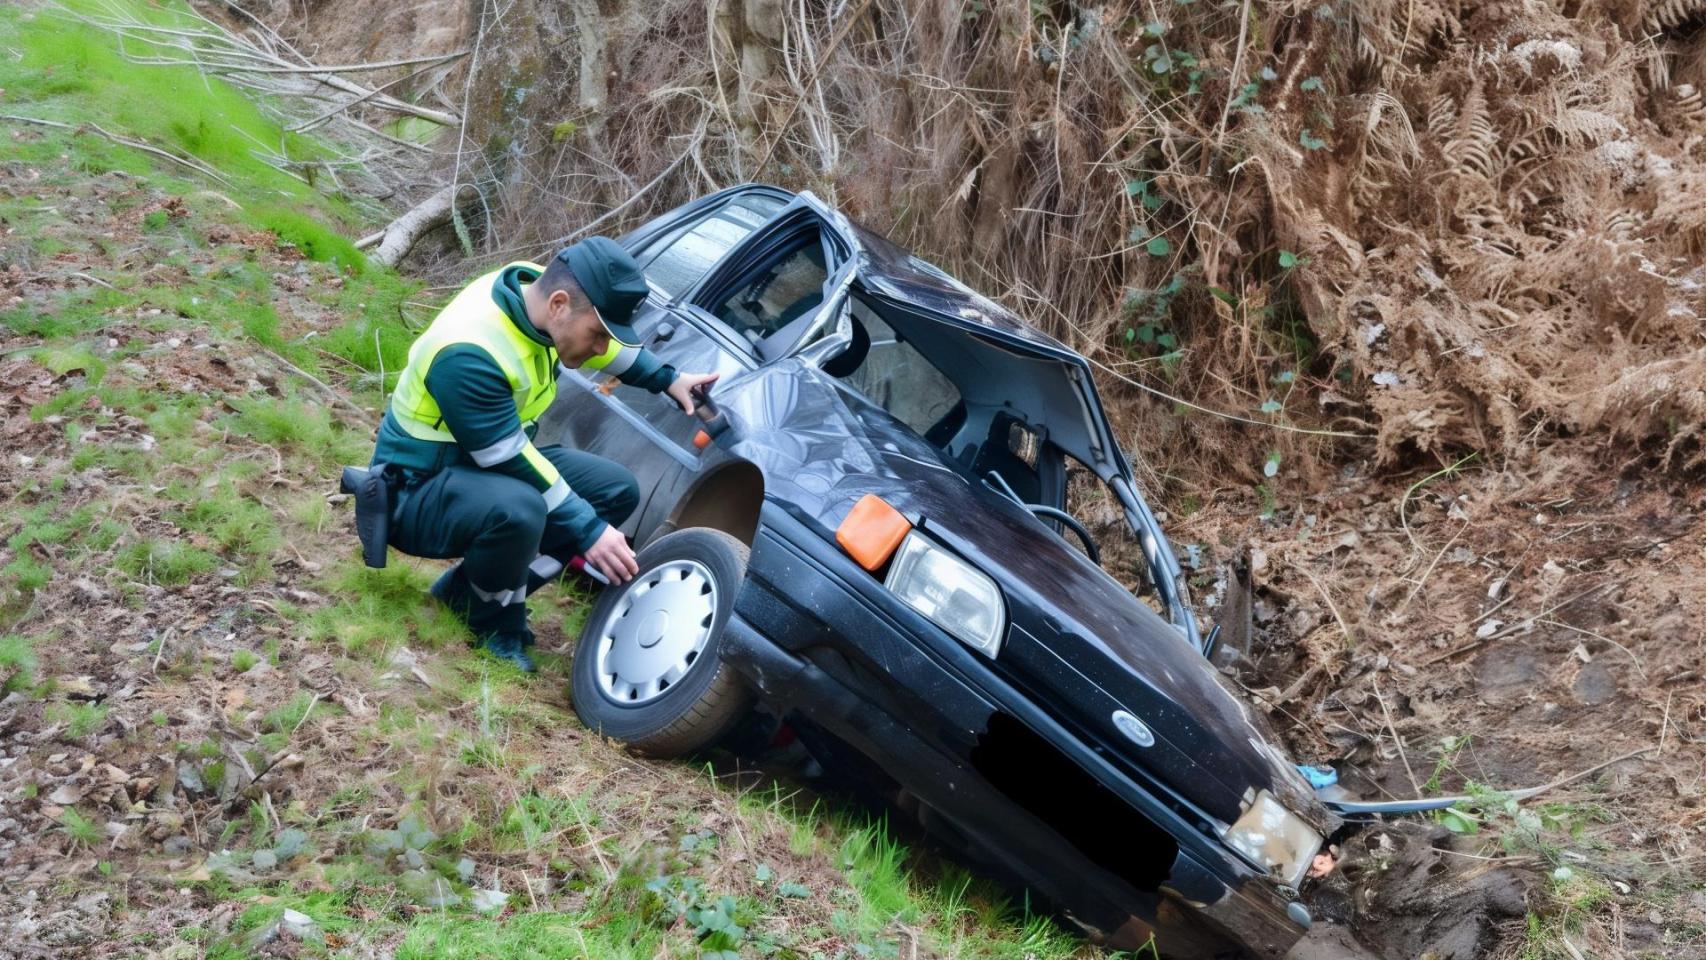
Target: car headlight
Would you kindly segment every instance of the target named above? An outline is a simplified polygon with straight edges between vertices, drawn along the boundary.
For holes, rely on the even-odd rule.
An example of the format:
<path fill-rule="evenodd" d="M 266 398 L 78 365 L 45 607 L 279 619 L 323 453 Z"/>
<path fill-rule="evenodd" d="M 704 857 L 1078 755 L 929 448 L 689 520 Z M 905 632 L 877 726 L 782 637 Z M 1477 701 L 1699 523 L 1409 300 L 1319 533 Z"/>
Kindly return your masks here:
<path fill-rule="evenodd" d="M 1005 621 L 1002 599 L 995 582 L 988 576 L 914 531 L 907 535 L 895 553 L 885 584 L 897 596 L 918 612 L 952 635 L 993 659 L 1000 649 Z"/>
<path fill-rule="evenodd" d="M 1323 839 L 1308 823 L 1287 809 L 1264 789 L 1257 793 L 1254 800 L 1234 824 L 1225 831 L 1224 838 L 1229 845 L 1265 868 L 1277 879 L 1294 888 L 1300 886 L 1316 853 L 1320 850 Z"/>

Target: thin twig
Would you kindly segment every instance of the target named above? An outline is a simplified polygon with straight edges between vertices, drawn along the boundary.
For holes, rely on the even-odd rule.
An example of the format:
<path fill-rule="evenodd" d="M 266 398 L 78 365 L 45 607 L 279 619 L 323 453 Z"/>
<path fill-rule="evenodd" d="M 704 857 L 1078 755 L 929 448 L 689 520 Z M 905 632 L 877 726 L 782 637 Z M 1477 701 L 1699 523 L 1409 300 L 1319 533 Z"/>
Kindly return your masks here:
<path fill-rule="evenodd" d="M 1393 738 L 1402 762 L 1417 798 L 1423 797 L 1420 785 L 1410 764 L 1401 738 L 1397 731 L 1391 714 L 1387 704 L 1380 690 L 1377 679 L 1371 679 L 1373 690 L 1381 708 L 1388 730 Z"/>
<path fill-rule="evenodd" d="M 325 394 L 335 403 L 358 416 L 364 421 L 370 418 L 370 414 L 347 399 L 320 380 L 269 349 L 262 347 L 261 351 L 286 369 L 313 385 Z"/>
<path fill-rule="evenodd" d="M 1423 662 L 1422 666 L 1428 666 L 1474 650 L 1491 641 L 1503 638 L 1519 629 L 1530 627 L 1556 610 L 1569 605 L 1607 587 L 1622 584 L 1621 580 L 1605 581 L 1546 608 L 1536 615 L 1515 621 L 1511 625 L 1485 637 L 1444 652 Z"/>
<path fill-rule="evenodd" d="M 1647 678 L 1647 674 L 1640 658 L 1626 646 L 1608 637 L 1592 631 L 1559 621 L 1543 618 L 1536 618 L 1533 622 L 1561 628 L 1607 643 L 1625 653 L 1633 663 L 1644 682 Z"/>
<path fill-rule="evenodd" d="M 1470 524 L 1465 521 L 1448 541 L 1438 552 L 1432 561 L 1401 604 L 1393 612 L 1394 617 L 1405 609 L 1424 586 L 1444 554 L 1458 539 Z"/>
<path fill-rule="evenodd" d="M 151 672 L 157 675 L 159 663 L 171 637 L 172 631 L 169 629 L 161 633 L 159 643 L 151 668 Z"/>
<path fill-rule="evenodd" d="M 292 737 L 306 721 L 321 698 L 322 694 L 315 692 L 303 715 L 293 727 L 290 733 Z"/>
<path fill-rule="evenodd" d="M 440 55 L 361 64 L 325 66 L 312 64 L 301 66 L 252 67 L 238 67 L 232 68 L 252 73 L 265 74 L 326 74 L 361 72 L 422 64 L 432 65 L 456 59 L 469 54 L 467 49 Z"/>
<path fill-rule="evenodd" d="M 427 66 L 403 75 L 372 89 L 366 94 L 358 96 L 312 118 L 289 127 L 292 132 L 301 132 L 309 129 L 372 98 L 381 94 L 388 88 L 406 82 L 439 65 L 436 59 Z M 456 56 L 466 55 L 467 51 L 461 51 Z"/>
<path fill-rule="evenodd" d="M 1347 644 L 1354 645 L 1355 639 L 1345 620 L 1325 587 L 1307 568 L 1300 565 L 1296 568 L 1306 576 L 1322 595 L 1345 637 Z"/>
<path fill-rule="evenodd" d="M 82 279 L 94 284 L 110 289 L 117 289 L 110 283 L 87 273 L 74 271 L 66 274 L 64 276 Z"/>
<path fill-rule="evenodd" d="M 824 49 L 809 81 L 815 83 L 822 70 L 828 63 L 839 46 L 851 32 L 853 26 L 857 24 L 871 4 L 872 0 L 861 0 L 858 8 L 847 14 L 838 29 Z M 798 96 L 793 99 L 788 112 L 777 126 L 774 136 L 751 174 L 756 179 L 770 159 L 795 114 L 807 98 L 803 88 Z"/>
<path fill-rule="evenodd" d="M 1258 420 L 1209 408 L 1149 386 L 1126 375 L 1093 357 L 1086 357 L 1091 364 L 1124 383 L 1158 397 L 1194 410 L 1227 420 L 1296 434 L 1352 439 L 1375 439 L 1375 434 L 1296 427 L 1288 424 Z"/>
<path fill-rule="evenodd" d="M 169 160 L 214 178 L 229 187 L 231 183 L 223 174 L 200 160 L 180 156 L 144 143 L 114 134 L 91 122 L 77 125 L 33 117 L 9 114 L 0 114 L 0 119 L 80 132 L 84 130 L 92 130 L 102 136 L 119 143 Z"/>
<path fill-rule="evenodd" d="M 1478 456 L 1478 452 L 1472 452 L 1448 466 L 1426 476 L 1409 487 L 1400 501 L 1400 518 L 1402 527 L 1413 548 L 1419 552 L 1422 548 L 1407 524 L 1407 505 L 1414 493 L 1424 485 L 1441 476 L 1455 472 L 1463 464 Z"/>
<path fill-rule="evenodd" d="M 1225 131 L 1233 103 L 1242 85 L 1242 68 L 1244 60 L 1247 34 L 1252 5 L 1251 0 L 1244 0 L 1239 17 L 1239 32 L 1236 44 L 1234 61 L 1228 81 L 1229 86 L 1225 103 L 1212 138 L 1214 145 L 1218 148 Z"/>
<path fill-rule="evenodd" d="M 660 173 L 622 203 L 612 208 L 589 223 L 569 233 L 549 241 L 544 245 L 549 248 L 558 247 L 592 230 L 604 222 L 616 216 L 632 205 L 664 179 L 687 159 L 689 152 L 684 151 Z M 695 142 L 704 135 L 707 118 L 702 117 L 695 135 Z M 501 253 L 507 254 L 522 248 L 509 248 Z"/>

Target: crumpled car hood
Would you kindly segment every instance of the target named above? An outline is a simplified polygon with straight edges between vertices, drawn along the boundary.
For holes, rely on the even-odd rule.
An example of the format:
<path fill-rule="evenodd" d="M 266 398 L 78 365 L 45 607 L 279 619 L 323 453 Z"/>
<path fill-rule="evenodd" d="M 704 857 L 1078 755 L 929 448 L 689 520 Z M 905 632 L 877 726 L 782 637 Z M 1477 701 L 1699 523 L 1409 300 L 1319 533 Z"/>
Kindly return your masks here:
<path fill-rule="evenodd" d="M 1222 685 L 1214 669 L 1161 617 L 1018 506 L 945 464 L 942 454 L 898 421 L 812 366 L 786 360 L 737 379 L 718 394 L 735 430 L 729 452 L 752 462 L 765 474 L 766 498 L 786 503 L 818 521 L 828 537 L 859 498 L 875 492 L 996 578 L 1005 593 L 1015 629 L 995 665 L 1057 716 L 1088 729 L 1145 768 L 1191 772 L 1169 777 L 1169 786 L 1224 823 L 1235 820 L 1250 788 L 1270 790 L 1296 812 L 1326 827 L 1327 816 L 1293 766 L 1253 723 L 1244 704 Z M 1067 703 L 1051 695 L 1050 675 L 1075 669 L 1108 693 L 1107 705 Z M 1157 742 L 1145 751 L 1111 734 L 1109 703 L 1131 712 L 1154 730 Z M 1172 763 L 1153 763 L 1149 751 L 1173 752 Z"/>

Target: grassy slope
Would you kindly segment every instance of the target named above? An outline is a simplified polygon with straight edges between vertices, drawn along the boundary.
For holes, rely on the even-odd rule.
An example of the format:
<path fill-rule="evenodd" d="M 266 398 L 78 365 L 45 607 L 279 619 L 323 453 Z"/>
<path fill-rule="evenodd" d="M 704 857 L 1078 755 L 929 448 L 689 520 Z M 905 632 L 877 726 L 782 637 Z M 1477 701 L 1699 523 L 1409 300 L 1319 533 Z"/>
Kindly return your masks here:
<path fill-rule="evenodd" d="M 642 763 L 579 730 L 564 700 L 565 651 L 582 601 L 564 595 L 533 601 L 547 652 L 541 677 L 531 680 L 467 651 L 461 631 L 422 597 L 433 567 L 399 557 L 382 573 L 359 566 L 343 505 L 327 495 L 336 464 L 365 460 L 372 420 L 348 414 L 279 362 L 281 357 L 375 410 L 417 324 L 431 313 L 408 281 L 366 264 L 345 240 L 360 212 L 252 159 L 245 138 L 278 144 L 282 134 L 241 95 L 185 70 L 128 66 L 104 36 L 8 6 L 0 11 L 0 112 L 86 124 L 200 158 L 230 181 L 219 185 L 97 135 L 8 123 L 0 177 L 0 663 L 9 764 L 0 769 L 0 909 L 20 920 L 13 946 L 68 954 L 244 957 L 258 948 L 287 908 L 312 917 L 306 955 L 655 957 L 703 955 L 1045 957 L 1096 954 L 1046 921 L 1016 915 L 957 869 L 934 867 L 926 881 L 883 826 L 807 804 L 779 788 L 752 791 L 686 766 Z M 509 895 L 497 910 L 474 909 L 480 889 Z M 295 156 L 314 152 L 311 141 L 284 137 Z"/>

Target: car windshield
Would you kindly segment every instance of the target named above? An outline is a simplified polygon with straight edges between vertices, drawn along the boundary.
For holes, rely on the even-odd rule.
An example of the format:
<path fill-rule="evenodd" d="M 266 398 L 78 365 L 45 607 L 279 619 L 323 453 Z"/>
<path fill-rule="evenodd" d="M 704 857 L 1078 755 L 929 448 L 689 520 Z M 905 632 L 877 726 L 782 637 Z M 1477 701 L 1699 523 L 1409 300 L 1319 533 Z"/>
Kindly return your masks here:
<path fill-rule="evenodd" d="M 869 351 L 859 366 L 841 380 L 844 384 L 882 408 L 921 436 L 927 436 L 961 401 L 960 392 L 952 381 L 911 344 L 904 341 L 891 325 L 857 296 L 850 298 L 851 317 L 869 335 Z"/>

